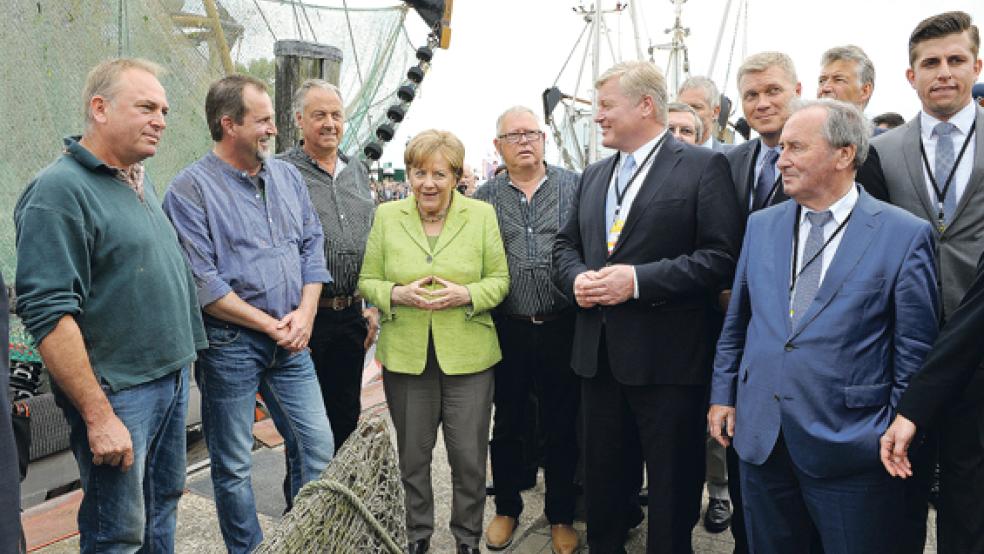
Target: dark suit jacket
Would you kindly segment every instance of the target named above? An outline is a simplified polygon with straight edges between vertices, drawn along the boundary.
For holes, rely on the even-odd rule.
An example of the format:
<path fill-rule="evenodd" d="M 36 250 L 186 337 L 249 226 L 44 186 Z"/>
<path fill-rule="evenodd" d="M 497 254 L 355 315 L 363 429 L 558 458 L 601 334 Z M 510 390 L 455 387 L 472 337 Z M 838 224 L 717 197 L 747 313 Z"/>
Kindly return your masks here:
<path fill-rule="evenodd" d="M 5 364 L 0 374 L 0 507 L 0 552 L 7 553 L 19 552 L 21 534 L 20 517 L 20 475 L 16 447 L 14 442 L 10 416 L 11 410 L 9 399 L 9 372 L 7 367 L 8 359 L 8 306 L 6 289 L 0 275 L 0 355 Z"/>
<path fill-rule="evenodd" d="M 755 175 L 755 163 L 761 147 L 761 139 L 755 138 L 732 148 L 726 154 L 730 167 L 731 175 L 735 185 L 735 190 L 739 208 L 743 217 L 743 222 L 750 213 L 749 206 L 750 199 L 754 189 Z M 781 176 L 777 175 L 778 183 L 767 204 L 771 206 L 779 203 L 789 198 L 784 193 Z"/>
<path fill-rule="evenodd" d="M 741 219 L 725 156 L 707 149 L 683 144 L 668 135 L 636 197 L 619 240 L 610 257 L 607 253 L 605 218 L 606 195 L 617 160 L 617 155 L 588 166 L 580 178 L 578 196 L 567 223 L 557 236 L 553 255 L 559 289 L 573 297 L 573 284 L 577 274 L 615 264 L 635 265 L 640 297 L 615 306 L 578 309 L 572 363 L 576 374 L 589 378 L 596 374 L 601 334 L 604 329 L 611 371 L 618 382 L 629 385 L 670 384 L 706 384 L 709 380 L 708 349 L 710 297 L 733 275 L 741 233 Z"/>
<path fill-rule="evenodd" d="M 838 477 L 878 468 L 879 437 L 888 426 L 907 383 L 919 367 L 937 333 L 937 309 L 932 232 L 928 224 L 899 209 L 876 200 L 862 191 L 813 303 L 794 328 L 789 315 L 790 302 L 789 287 L 796 208 L 794 201 L 755 212 L 750 218 L 715 362 L 711 403 L 738 407 L 734 446 L 742 460 L 759 466 L 773 453 L 780 429 L 795 466 L 814 478 Z"/>
<path fill-rule="evenodd" d="M 901 401 L 899 413 L 914 422 L 920 430 L 930 428 L 945 409 L 959 399 L 976 399 L 980 410 L 975 422 L 977 431 L 979 435 L 981 447 L 984 448 L 984 362 L 984 339 L 981 335 L 984 328 L 984 257 L 978 262 L 976 278 L 960 305 L 954 312 L 938 337 L 922 368 L 913 378 Z"/>

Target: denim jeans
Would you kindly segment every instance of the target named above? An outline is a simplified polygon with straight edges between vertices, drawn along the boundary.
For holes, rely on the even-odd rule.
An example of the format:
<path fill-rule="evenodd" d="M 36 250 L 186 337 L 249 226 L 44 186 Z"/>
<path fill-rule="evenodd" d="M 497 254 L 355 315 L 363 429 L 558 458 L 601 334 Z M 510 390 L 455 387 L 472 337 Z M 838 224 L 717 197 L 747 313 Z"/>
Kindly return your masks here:
<path fill-rule="evenodd" d="M 201 394 L 203 430 L 211 459 L 211 473 L 220 527 L 227 550 L 232 553 L 250 552 L 262 541 L 262 532 L 257 518 L 251 476 L 255 395 L 260 393 L 277 429 L 285 441 L 291 478 L 290 495 L 295 496 L 303 484 L 318 478 L 331 459 L 334 449 L 331 429 L 325 411 L 313 364 L 308 352 L 290 353 L 262 333 L 207 318 L 205 327 L 210 347 L 199 354 L 195 375 Z"/>
<path fill-rule="evenodd" d="M 188 369 L 184 368 L 179 371 L 140 385 L 114 392 L 104 385 L 103 389 L 115 413 L 130 432 L 135 461 L 129 471 L 123 473 L 117 466 L 93 465 L 86 427 L 79 413 L 63 394 L 56 390 L 56 398 L 71 428 L 70 442 L 79 467 L 84 494 L 78 516 L 81 553 L 174 553 L 174 539 L 178 501 L 183 493 L 186 471 L 186 443 L 185 424 L 188 396 Z"/>

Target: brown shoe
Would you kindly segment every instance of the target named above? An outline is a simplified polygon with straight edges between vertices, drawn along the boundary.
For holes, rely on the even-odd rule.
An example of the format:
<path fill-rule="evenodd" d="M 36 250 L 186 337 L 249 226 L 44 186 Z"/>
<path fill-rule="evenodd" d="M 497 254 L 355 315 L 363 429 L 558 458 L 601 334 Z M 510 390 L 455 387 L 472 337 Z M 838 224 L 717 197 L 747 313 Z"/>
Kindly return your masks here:
<path fill-rule="evenodd" d="M 515 531 L 518 526 L 517 518 L 501 515 L 496 515 L 490 523 L 486 531 L 486 545 L 489 550 L 496 551 L 503 550 L 511 545 Z"/>
<path fill-rule="evenodd" d="M 579 539 L 575 529 L 570 525 L 562 524 L 551 525 L 552 548 L 553 554 L 572 554 L 577 551 L 579 544 Z"/>

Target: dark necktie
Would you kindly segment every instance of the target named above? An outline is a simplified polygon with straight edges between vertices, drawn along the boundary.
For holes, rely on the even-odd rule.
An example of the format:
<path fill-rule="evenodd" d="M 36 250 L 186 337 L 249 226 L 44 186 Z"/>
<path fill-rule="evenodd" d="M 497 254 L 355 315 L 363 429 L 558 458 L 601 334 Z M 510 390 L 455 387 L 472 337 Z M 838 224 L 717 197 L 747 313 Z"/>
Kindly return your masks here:
<path fill-rule="evenodd" d="M 810 264 L 805 267 L 801 266 L 799 275 L 796 281 L 796 286 L 792 303 L 792 324 L 795 328 L 813 301 L 820 286 L 823 260 L 822 250 L 824 243 L 823 227 L 832 219 L 832 213 L 828 210 L 821 212 L 807 212 L 806 216 L 811 225 L 805 245 L 801 264 Z M 799 246 L 794 244 L 794 248 Z"/>
<path fill-rule="evenodd" d="M 776 181 L 775 164 L 779 156 L 777 150 L 770 149 L 766 152 L 764 161 L 755 187 L 752 208 L 752 212 L 765 207 Z"/>

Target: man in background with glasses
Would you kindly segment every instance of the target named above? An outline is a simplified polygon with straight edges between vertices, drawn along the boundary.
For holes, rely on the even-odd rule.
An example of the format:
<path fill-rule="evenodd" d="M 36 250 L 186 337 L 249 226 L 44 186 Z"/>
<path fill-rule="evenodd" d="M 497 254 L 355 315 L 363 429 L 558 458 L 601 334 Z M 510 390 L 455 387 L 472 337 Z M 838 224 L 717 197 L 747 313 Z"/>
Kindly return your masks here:
<path fill-rule="evenodd" d="M 519 106 L 507 109 L 497 120 L 497 137 L 493 142 L 507 168 L 477 190 L 474 196 L 495 206 L 508 261 L 511 284 L 509 295 L 496 311 L 495 321 L 503 357 L 496 369 L 494 397 L 495 411 L 491 452 L 492 470 L 495 487 L 496 514 L 485 533 L 489 550 L 503 550 L 511 544 L 523 506 L 520 494 L 524 465 L 524 448 L 530 393 L 535 394 L 546 441 L 545 455 L 546 517 L 550 523 L 554 553 L 573 553 L 579 545 L 573 526 L 575 502 L 574 478 L 577 459 L 575 427 L 579 396 L 579 381 L 570 367 L 574 320 L 571 303 L 552 282 L 552 252 L 556 234 L 566 220 L 576 195 L 577 173 L 544 164 L 544 134 L 532 109 Z"/>

